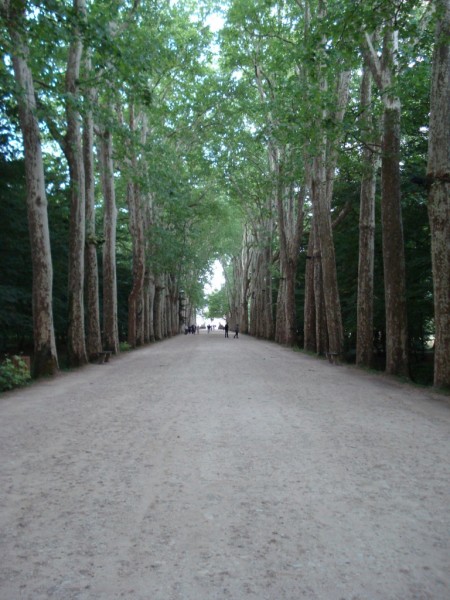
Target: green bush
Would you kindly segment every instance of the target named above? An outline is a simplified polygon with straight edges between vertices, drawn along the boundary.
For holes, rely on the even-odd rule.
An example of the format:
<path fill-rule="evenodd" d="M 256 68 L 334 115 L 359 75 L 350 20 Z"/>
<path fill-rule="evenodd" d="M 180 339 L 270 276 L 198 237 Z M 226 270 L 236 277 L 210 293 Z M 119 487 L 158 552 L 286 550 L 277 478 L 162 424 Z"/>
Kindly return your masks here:
<path fill-rule="evenodd" d="M 26 385 L 31 378 L 27 364 L 20 356 L 14 356 L 10 358 L 8 356 L 0 366 L 0 392 L 9 390 Z"/>
<path fill-rule="evenodd" d="M 133 348 L 126 342 L 120 342 L 119 347 L 119 348 L 121 352 L 125 352 L 130 350 Z"/>

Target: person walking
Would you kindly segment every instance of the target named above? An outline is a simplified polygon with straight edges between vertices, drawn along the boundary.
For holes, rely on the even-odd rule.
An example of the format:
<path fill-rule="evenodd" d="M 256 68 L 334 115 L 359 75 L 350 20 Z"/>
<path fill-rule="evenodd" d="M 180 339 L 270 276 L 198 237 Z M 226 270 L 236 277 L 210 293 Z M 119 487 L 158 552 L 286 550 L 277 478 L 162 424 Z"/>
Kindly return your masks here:
<path fill-rule="evenodd" d="M 225 338 L 228 338 L 229 336 L 229 326 L 227 321 L 224 327 L 225 333 Z"/>
<path fill-rule="evenodd" d="M 236 324 L 235 329 L 235 334 L 233 338 L 234 340 L 234 338 L 238 338 L 239 330 L 239 326 L 240 325 Z"/>

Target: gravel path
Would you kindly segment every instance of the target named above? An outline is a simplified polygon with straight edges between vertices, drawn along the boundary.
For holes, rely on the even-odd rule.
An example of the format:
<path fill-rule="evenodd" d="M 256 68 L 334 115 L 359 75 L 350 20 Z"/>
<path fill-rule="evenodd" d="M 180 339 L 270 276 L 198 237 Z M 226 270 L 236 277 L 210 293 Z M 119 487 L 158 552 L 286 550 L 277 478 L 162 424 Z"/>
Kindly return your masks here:
<path fill-rule="evenodd" d="M 0 600 L 32 599 L 129 600 L 357 600 L 449 600 L 450 591 L 450 406 L 444 397 L 350 368 L 335 366 L 276 345 L 243 336 L 238 340 L 204 332 L 199 335 L 180 336 L 113 359 L 106 365 L 93 365 L 0 397 Z"/>

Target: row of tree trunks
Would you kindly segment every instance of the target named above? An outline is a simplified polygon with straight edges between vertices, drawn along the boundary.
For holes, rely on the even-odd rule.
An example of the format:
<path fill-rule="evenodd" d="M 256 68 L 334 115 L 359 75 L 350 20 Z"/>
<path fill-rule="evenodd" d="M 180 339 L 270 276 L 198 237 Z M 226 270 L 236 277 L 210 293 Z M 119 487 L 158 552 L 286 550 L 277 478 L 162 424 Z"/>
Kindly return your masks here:
<path fill-rule="evenodd" d="M 331 207 L 336 164 L 336 140 L 329 140 L 324 128 L 318 138 L 318 150 L 312 162 L 311 189 L 313 212 L 313 233 L 314 239 L 312 257 L 313 278 L 309 273 L 305 281 L 310 285 L 314 281 L 315 308 L 313 313 L 309 308 L 309 316 L 315 318 L 315 336 L 311 336 L 311 328 L 304 340 L 310 350 L 313 338 L 315 341 L 317 354 L 328 352 L 337 357 L 343 353 L 343 331 L 337 275 L 331 216 Z M 348 71 L 339 74 L 335 92 L 337 110 L 331 115 L 326 108 L 322 112 L 322 123 L 325 124 L 329 118 L 338 126 L 342 123 L 347 104 L 350 76 Z M 327 91 L 328 83 L 323 75 L 318 84 L 323 93 Z M 306 293 L 309 302 L 310 288 Z M 309 271 L 312 266 L 307 265 Z"/>
<path fill-rule="evenodd" d="M 272 269 L 272 251 L 271 244 L 268 243 L 271 238 L 266 238 L 264 245 L 262 247 L 254 246 L 251 268 L 252 276 L 250 308 L 250 326 L 249 330 L 251 335 L 266 339 L 274 339 L 274 333 L 273 294 Z"/>
<path fill-rule="evenodd" d="M 86 0 L 72 0 L 71 18 L 67 20 L 69 39 L 65 77 L 65 105 L 66 128 L 65 135 L 61 135 L 61 125 L 54 123 L 47 114 L 46 121 L 53 136 L 60 144 L 68 163 L 70 180 L 70 207 L 68 301 L 69 307 L 67 345 L 68 360 L 71 366 L 79 366 L 96 357 L 103 348 L 119 353 L 116 266 L 116 237 L 117 215 L 115 192 L 112 131 L 108 118 L 94 125 L 93 106 L 97 104 L 96 90 L 92 85 L 93 79 L 115 71 L 110 64 L 94 74 L 88 51 L 84 46 Z M 28 219 L 32 251 L 33 283 L 33 329 L 34 346 L 33 376 L 53 373 L 59 368 L 54 333 L 52 291 L 53 275 L 43 161 L 33 77 L 29 64 L 27 2 L 0 0 L 0 15 L 9 32 L 12 64 L 17 84 L 17 99 L 25 152 Z M 143 213 L 141 190 L 134 179 L 129 195 L 133 224 L 130 228 L 132 232 L 134 261 L 133 267 L 134 281 L 130 297 L 134 321 L 130 330 L 134 346 L 155 339 L 154 315 L 155 280 L 145 268 L 145 228 L 150 222 Z M 100 328 L 99 285 L 97 251 L 100 242 L 96 232 L 95 193 L 94 128 L 97 132 L 98 162 L 104 201 L 103 290 L 103 333 Z M 178 295 L 175 283 L 170 281 L 170 290 L 158 315 L 160 336 L 172 335 L 179 330 Z M 104 104 L 99 112 L 112 116 L 112 83 L 105 85 Z M 129 23 L 126 18 L 122 29 L 111 22 L 108 26 L 111 40 Z M 140 2 L 133 2 L 129 15 L 134 13 Z M 137 160 L 131 166 L 135 177 L 138 171 Z M 83 79 L 81 72 L 82 61 L 84 66 Z M 85 109 L 81 117 L 81 105 Z M 84 99 L 81 88 L 83 82 Z"/>
<path fill-rule="evenodd" d="M 303 220 L 304 186 L 300 187 L 300 192 L 296 191 L 291 176 L 288 180 L 285 176 L 285 169 L 292 171 L 297 157 L 293 156 L 293 152 L 289 145 L 280 146 L 273 137 L 269 137 L 267 150 L 268 154 L 269 170 L 274 182 L 273 191 L 273 202 L 277 217 L 277 229 L 280 247 L 280 257 L 279 261 L 280 277 L 276 307 L 275 329 L 274 333 L 275 341 L 282 344 L 291 345 L 295 344 L 297 325 L 295 302 L 295 287 L 300 243 L 303 230 Z M 269 97 L 273 99 L 275 86 L 266 73 L 263 74 L 259 65 L 255 65 L 255 77 L 262 104 L 266 103 Z M 268 119 L 273 130 L 276 126 L 276 121 L 269 111 Z M 268 86 L 270 93 L 266 92 L 264 85 L 264 80 Z"/>

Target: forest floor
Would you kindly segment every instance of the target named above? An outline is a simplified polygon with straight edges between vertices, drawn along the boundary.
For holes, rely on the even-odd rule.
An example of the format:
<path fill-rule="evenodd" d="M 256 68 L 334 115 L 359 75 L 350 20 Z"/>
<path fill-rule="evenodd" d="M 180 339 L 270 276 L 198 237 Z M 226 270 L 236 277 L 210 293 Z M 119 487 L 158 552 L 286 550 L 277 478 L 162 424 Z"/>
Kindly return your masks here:
<path fill-rule="evenodd" d="M 203 331 L 198 335 L 182 335 L 120 356 L 103 365 L 92 365 L 0 396 L 0 600 L 119 600 L 298 600 L 302 598 L 324 600 L 448 600 L 450 596 L 450 407 L 447 397 L 379 375 L 329 363 L 277 345 L 243 336 L 238 340 Z"/>

